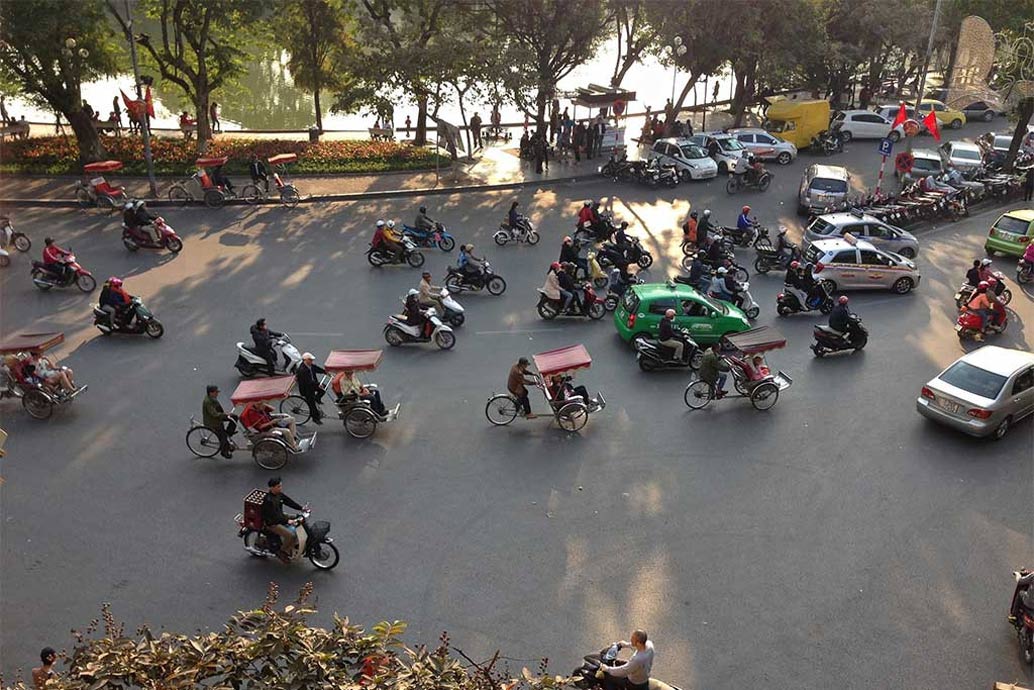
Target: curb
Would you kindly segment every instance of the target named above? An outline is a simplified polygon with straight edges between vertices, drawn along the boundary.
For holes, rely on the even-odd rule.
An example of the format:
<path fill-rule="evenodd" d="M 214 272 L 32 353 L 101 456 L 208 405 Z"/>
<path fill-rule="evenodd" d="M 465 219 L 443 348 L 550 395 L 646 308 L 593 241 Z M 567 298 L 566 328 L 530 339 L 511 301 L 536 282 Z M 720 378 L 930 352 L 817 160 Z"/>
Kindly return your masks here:
<path fill-rule="evenodd" d="M 574 176 L 570 177 L 528 180 L 497 184 L 487 184 L 399 190 L 385 190 L 355 193 L 311 195 L 302 198 L 300 203 L 331 202 L 342 202 L 401 197 L 447 195 L 468 192 L 477 192 L 496 191 L 536 186 L 559 185 L 594 180 L 597 176 Z M 1 206 L 27 207 L 79 208 L 79 204 L 75 200 L 55 199 L 0 199 Z M 146 201 L 149 207 L 180 207 L 180 205 L 167 199 L 155 199 Z M 247 202 L 239 199 L 226 200 L 226 206 L 248 206 Z M 269 198 L 258 205 L 279 205 L 279 200 Z M 197 208 L 205 208 L 199 203 L 192 205 Z"/>

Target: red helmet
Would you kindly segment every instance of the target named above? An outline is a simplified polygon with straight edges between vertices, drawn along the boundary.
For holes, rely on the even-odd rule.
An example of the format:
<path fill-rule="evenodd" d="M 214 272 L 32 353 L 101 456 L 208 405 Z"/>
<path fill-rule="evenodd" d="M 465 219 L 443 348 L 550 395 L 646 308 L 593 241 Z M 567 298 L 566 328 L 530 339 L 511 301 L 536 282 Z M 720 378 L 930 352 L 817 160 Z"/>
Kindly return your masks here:
<path fill-rule="evenodd" d="M 748 205 L 744 205 L 742 208 L 742 213 L 746 214 L 750 212 L 752 208 Z"/>
<path fill-rule="evenodd" d="M 998 281 L 995 277 L 989 277 L 987 281 L 989 287 L 992 287 L 997 285 Z"/>
<path fill-rule="evenodd" d="M 977 289 L 982 291 L 986 291 L 990 285 L 988 281 L 980 281 L 977 287 Z"/>
<path fill-rule="evenodd" d="M 799 261 L 795 260 L 790 263 L 790 268 L 795 269 L 799 268 L 800 264 Z"/>
<path fill-rule="evenodd" d="M 107 282 L 108 282 L 111 287 L 117 288 L 123 286 L 123 281 L 119 278 L 114 276 L 109 278 Z"/>
<path fill-rule="evenodd" d="M 553 270 L 558 270 L 561 268 L 561 264 L 558 262 L 553 262 L 550 267 Z"/>
<path fill-rule="evenodd" d="M 842 305 L 847 304 L 849 300 L 847 296 L 843 295 L 838 298 L 838 303 Z"/>

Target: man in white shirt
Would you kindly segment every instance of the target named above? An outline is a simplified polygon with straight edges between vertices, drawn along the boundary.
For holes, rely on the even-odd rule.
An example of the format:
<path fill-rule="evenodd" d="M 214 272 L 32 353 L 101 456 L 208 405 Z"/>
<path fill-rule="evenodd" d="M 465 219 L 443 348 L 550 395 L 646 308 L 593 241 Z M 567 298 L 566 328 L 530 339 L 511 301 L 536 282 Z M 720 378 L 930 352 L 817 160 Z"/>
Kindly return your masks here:
<path fill-rule="evenodd" d="M 618 643 L 619 649 L 631 646 L 635 651 L 631 658 L 625 663 L 615 666 L 602 665 L 599 670 L 612 676 L 625 678 L 626 690 L 648 690 L 650 674 L 654 657 L 654 647 L 652 642 L 648 640 L 646 631 L 636 630 L 631 634 L 631 643 L 623 641 Z"/>

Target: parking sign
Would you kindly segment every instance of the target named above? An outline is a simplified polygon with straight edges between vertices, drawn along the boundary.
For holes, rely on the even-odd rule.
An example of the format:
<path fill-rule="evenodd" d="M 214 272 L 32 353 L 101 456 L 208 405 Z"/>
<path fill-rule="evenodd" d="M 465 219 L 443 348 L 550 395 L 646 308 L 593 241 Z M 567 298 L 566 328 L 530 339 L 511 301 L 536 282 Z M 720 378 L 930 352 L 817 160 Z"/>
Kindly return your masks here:
<path fill-rule="evenodd" d="M 889 138 L 884 138 L 880 140 L 878 148 L 881 155 L 886 156 L 891 155 L 893 147 L 893 141 Z"/>

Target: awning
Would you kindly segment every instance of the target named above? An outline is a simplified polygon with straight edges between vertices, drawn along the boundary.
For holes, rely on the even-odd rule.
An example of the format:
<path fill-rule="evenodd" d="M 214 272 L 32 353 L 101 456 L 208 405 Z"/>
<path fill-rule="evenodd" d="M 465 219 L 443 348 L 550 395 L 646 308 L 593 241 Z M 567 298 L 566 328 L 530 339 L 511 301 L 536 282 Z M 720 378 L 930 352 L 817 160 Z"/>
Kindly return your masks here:
<path fill-rule="evenodd" d="M 107 161 L 102 161 L 84 164 L 84 172 L 97 173 L 112 172 L 120 170 L 124 167 L 122 162 L 115 160 L 105 160 Z"/>
<path fill-rule="evenodd" d="M 533 355 L 535 366 L 541 376 L 546 376 L 591 367 L 591 358 L 584 345 L 578 344 Z"/>
<path fill-rule="evenodd" d="M 745 354 L 750 354 L 783 348 L 786 344 L 786 340 L 776 331 L 772 327 L 762 326 L 750 330 L 725 336 L 725 340 L 732 346 Z"/>
<path fill-rule="evenodd" d="M 280 165 L 290 163 L 297 161 L 298 157 L 296 153 L 286 153 L 274 155 L 266 160 L 272 165 Z"/>
<path fill-rule="evenodd" d="M 369 349 L 367 350 L 331 350 L 323 367 L 329 371 L 364 371 L 376 369 L 381 361 L 384 351 L 380 349 Z"/>
<path fill-rule="evenodd" d="M 574 104 L 591 108 L 606 107 L 611 107 L 618 102 L 625 104 L 636 100 L 636 92 L 618 88 L 590 84 L 588 87 L 580 87 L 565 95 L 571 99 Z"/>
<path fill-rule="evenodd" d="M 221 157 L 216 157 L 200 158 L 196 160 L 196 166 L 203 168 L 210 167 L 215 167 L 223 165 L 228 161 L 228 157 L 223 156 Z"/>
<path fill-rule="evenodd" d="M 63 342 L 64 337 L 62 332 L 44 332 L 34 333 L 25 332 L 12 335 L 0 342 L 0 354 L 12 354 L 20 352 L 41 352 L 51 348 Z"/>
<path fill-rule="evenodd" d="M 234 391 L 231 397 L 231 401 L 235 406 L 253 402 L 283 399 L 290 395 L 296 379 L 292 376 L 271 377 L 273 378 L 249 380 L 241 382 Z"/>

